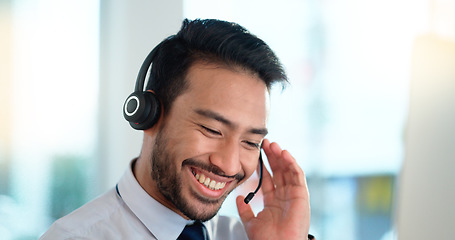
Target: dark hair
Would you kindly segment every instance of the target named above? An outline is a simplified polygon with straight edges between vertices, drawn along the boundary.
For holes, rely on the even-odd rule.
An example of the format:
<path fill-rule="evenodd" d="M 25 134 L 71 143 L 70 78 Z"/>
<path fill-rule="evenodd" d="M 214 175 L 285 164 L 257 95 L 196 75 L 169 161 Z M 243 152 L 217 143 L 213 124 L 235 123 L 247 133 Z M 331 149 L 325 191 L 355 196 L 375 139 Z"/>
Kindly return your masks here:
<path fill-rule="evenodd" d="M 278 82 L 287 82 L 287 77 L 283 68 L 277 57 L 267 44 L 238 24 L 214 19 L 208 19 L 204 20 L 198 19 L 192 21 L 185 19 L 178 33 L 167 38 L 155 47 L 156 52 L 154 57 L 149 80 L 146 88 L 155 92 L 163 104 L 165 114 L 169 111 L 172 103 L 178 95 L 182 94 L 188 85 L 185 79 L 188 70 L 195 62 L 200 61 L 209 63 L 213 62 L 231 67 L 240 67 L 258 75 L 265 83 L 269 91 L 273 83 Z"/>

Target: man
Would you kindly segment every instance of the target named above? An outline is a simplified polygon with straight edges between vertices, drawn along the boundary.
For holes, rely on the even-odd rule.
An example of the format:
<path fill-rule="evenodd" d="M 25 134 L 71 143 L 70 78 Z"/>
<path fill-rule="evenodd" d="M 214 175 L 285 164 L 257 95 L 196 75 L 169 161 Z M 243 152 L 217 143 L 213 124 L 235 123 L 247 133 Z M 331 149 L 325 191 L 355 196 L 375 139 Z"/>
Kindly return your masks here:
<path fill-rule="evenodd" d="M 265 43 L 237 24 L 216 20 L 185 20 L 179 32 L 163 41 L 149 54 L 140 71 L 134 93 L 128 97 L 124 107 L 124 115 L 132 127 L 144 131 L 144 139 L 140 156 L 131 162 L 130 167 L 114 189 L 54 223 L 41 239 L 189 239 L 182 236 L 194 228 L 210 239 L 307 239 L 310 217 L 309 198 L 304 173 L 290 154 L 275 143 L 271 143 L 266 139 L 269 93 L 273 83 L 286 81 L 286 76 L 276 56 Z M 274 177 L 264 168 L 262 191 L 264 200 L 264 209 L 255 216 L 249 205 L 245 203 L 241 195 L 236 200 L 241 221 L 216 214 L 229 193 L 249 178 L 258 167 L 261 146 L 267 156 Z M 145 92 L 143 90 L 146 73 L 151 64 L 150 77 Z"/>

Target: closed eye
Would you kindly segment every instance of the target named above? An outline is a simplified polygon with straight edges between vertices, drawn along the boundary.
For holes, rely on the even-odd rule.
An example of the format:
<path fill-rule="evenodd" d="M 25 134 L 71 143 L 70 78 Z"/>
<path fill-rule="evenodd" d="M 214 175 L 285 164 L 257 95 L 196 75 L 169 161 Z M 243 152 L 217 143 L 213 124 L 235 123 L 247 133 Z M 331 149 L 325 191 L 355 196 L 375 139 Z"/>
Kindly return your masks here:
<path fill-rule="evenodd" d="M 204 129 L 205 131 L 206 132 L 211 135 L 221 136 L 222 135 L 221 132 L 205 126 L 204 125 L 200 125 L 200 127 Z"/>
<path fill-rule="evenodd" d="M 245 141 L 243 142 L 247 144 L 249 148 L 254 149 L 260 149 L 260 145 L 261 147 L 260 143 L 256 143 L 248 141 Z"/>

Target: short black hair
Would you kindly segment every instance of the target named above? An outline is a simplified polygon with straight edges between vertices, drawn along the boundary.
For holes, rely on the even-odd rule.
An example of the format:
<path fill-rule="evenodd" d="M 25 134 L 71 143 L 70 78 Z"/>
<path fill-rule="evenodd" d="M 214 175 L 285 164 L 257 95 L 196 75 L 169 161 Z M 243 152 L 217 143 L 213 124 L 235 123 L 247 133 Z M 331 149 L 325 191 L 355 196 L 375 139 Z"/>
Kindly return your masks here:
<path fill-rule="evenodd" d="M 147 90 L 153 90 L 161 101 L 166 115 L 176 97 L 183 93 L 188 86 L 185 78 L 189 68 L 196 62 L 200 61 L 210 63 L 224 64 L 229 67 L 238 67 L 250 71 L 258 76 L 266 85 L 269 90 L 275 82 L 280 82 L 284 85 L 287 81 L 287 76 L 278 58 L 266 43 L 251 33 L 239 24 L 215 19 L 199 19 L 191 20 L 185 19 L 178 33 L 165 39 L 155 47 L 156 52 L 153 61 L 150 74 L 150 79 L 146 87 Z"/>

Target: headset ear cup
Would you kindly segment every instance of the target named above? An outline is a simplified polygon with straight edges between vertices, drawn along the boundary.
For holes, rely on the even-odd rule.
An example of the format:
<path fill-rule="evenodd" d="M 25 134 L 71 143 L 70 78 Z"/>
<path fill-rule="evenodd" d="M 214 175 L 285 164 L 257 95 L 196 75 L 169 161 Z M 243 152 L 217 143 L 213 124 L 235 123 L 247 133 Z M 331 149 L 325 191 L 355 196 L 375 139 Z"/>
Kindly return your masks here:
<path fill-rule="evenodd" d="M 125 118 L 135 130 L 145 130 L 151 128 L 158 120 L 160 116 L 161 112 L 161 105 L 157 97 L 154 93 L 147 91 L 143 92 L 137 92 L 133 93 L 129 96 L 125 102 L 123 114 Z"/>
<path fill-rule="evenodd" d="M 143 97 L 144 96 L 148 111 L 146 115 L 142 121 L 138 123 L 134 123 L 130 122 L 130 124 L 134 129 L 141 130 L 145 130 L 150 128 L 159 120 L 161 113 L 161 104 L 158 98 L 154 93 L 147 91 L 143 93 Z"/>
<path fill-rule="evenodd" d="M 145 97 L 142 92 L 135 92 L 128 96 L 128 97 L 124 104 L 123 113 L 125 119 L 130 122 L 142 122 L 146 117 L 149 111 L 149 107 L 150 107 L 147 103 Z"/>

